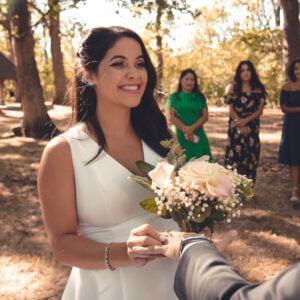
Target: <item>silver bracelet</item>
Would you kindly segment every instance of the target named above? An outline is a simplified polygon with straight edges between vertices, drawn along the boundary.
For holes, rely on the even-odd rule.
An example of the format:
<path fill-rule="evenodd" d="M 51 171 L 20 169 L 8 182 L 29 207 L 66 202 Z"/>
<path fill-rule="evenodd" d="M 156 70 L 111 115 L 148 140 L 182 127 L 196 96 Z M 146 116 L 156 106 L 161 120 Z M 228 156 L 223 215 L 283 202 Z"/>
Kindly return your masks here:
<path fill-rule="evenodd" d="M 108 270 L 109 269 L 110 271 L 114 271 L 115 270 L 114 266 L 113 268 L 109 262 L 109 255 L 110 243 L 108 243 L 105 248 L 105 252 L 104 257 L 105 264 Z"/>

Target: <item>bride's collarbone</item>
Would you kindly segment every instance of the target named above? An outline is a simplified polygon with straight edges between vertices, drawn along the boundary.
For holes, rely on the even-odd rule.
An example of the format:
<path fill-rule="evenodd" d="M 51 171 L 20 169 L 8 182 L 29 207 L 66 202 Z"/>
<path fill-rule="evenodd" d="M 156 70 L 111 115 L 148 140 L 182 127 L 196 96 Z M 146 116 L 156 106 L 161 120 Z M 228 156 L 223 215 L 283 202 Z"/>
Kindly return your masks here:
<path fill-rule="evenodd" d="M 127 169 L 134 174 L 139 174 L 139 172 L 136 165 L 136 161 L 144 160 L 144 155 L 143 151 L 142 142 L 140 142 L 140 145 L 136 143 L 129 143 L 125 141 L 122 142 L 116 143 L 115 143 L 108 145 L 108 149 L 107 150 L 109 155 L 117 161 L 123 166 Z"/>

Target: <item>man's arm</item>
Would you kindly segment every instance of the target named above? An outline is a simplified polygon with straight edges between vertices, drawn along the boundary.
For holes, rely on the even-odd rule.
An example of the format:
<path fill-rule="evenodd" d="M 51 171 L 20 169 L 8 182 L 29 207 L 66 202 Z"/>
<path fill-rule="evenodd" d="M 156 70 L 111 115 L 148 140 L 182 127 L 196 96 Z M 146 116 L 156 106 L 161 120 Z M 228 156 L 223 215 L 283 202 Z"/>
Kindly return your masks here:
<path fill-rule="evenodd" d="M 179 299 L 190 300 L 210 299 L 221 300 L 255 300 L 260 299 L 293 300 L 300 299 L 300 265 L 298 264 L 286 270 L 273 279 L 264 283 L 252 284 L 242 278 L 236 269 L 228 263 L 226 259 L 218 252 L 214 245 L 205 240 L 201 240 L 188 247 L 184 252 L 179 263 L 175 278 L 174 288 Z"/>

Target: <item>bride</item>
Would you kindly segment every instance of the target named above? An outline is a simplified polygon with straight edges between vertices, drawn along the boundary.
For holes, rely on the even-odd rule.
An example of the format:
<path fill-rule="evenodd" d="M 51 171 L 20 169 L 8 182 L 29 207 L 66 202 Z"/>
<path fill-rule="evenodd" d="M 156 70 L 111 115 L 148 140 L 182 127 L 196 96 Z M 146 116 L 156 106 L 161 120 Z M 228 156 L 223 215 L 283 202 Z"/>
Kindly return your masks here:
<path fill-rule="evenodd" d="M 52 140 L 46 147 L 42 156 L 38 179 L 38 190 L 42 206 L 44 221 L 53 254 L 62 263 L 73 267 L 63 294 L 62 299 L 126 299 L 130 300 L 151 299 L 177 299 L 173 290 L 173 278 L 177 264 L 166 258 L 148 256 L 128 255 L 127 240 L 132 229 L 143 224 L 150 224 L 159 231 L 166 229 L 177 229 L 172 220 L 165 220 L 154 214 L 149 214 L 138 205 L 141 200 L 154 195 L 127 178 L 133 174 L 139 174 L 135 161 L 142 160 L 155 164 L 167 153 L 159 142 L 170 137 L 165 120 L 156 103 L 153 94 L 156 83 L 156 75 L 148 54 L 142 41 L 138 35 L 129 29 L 119 27 L 93 28 L 82 43 L 77 55 L 71 91 L 71 96 L 74 125 L 68 131 Z M 132 245 L 143 246 L 159 245 L 162 243 L 141 232 L 135 232 L 136 238 Z"/>

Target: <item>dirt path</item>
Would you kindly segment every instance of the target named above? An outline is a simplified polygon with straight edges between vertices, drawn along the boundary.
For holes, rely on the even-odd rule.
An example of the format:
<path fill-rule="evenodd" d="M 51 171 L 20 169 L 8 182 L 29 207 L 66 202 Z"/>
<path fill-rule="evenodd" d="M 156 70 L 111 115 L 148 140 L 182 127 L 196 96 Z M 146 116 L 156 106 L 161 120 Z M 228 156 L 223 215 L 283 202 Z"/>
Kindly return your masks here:
<path fill-rule="evenodd" d="M 46 142 L 36 140 L 28 138 L 1 138 L 0 143 L 0 288 L 0 299 L 59 299 L 69 272 L 69 268 L 61 265 L 52 258 L 47 242 L 42 220 L 36 189 L 36 175 L 41 154 Z M 247 279 L 253 281 L 262 281 L 271 278 L 289 265 L 300 261 L 300 212 L 293 209 L 288 202 L 290 181 L 287 168 L 277 164 L 277 155 L 282 123 L 282 115 L 280 110 L 274 110 L 266 109 L 262 118 L 261 133 L 262 149 L 254 200 L 247 202 L 244 207 L 241 218 L 233 222 L 230 226 L 223 224 L 217 227 L 216 235 L 231 227 L 239 230 L 239 239 L 231 245 L 227 256 Z M 215 160 L 222 163 L 227 136 L 227 111 L 223 108 L 212 107 L 210 111 L 210 119 L 206 127 Z M 18 106 L 11 105 L 0 113 L 0 135 L 4 134 L 10 127 L 19 123 L 21 116 L 21 112 Z M 70 111 L 64 107 L 56 106 L 48 112 L 60 126 L 65 126 L 65 117 Z"/>

